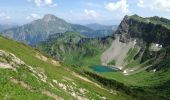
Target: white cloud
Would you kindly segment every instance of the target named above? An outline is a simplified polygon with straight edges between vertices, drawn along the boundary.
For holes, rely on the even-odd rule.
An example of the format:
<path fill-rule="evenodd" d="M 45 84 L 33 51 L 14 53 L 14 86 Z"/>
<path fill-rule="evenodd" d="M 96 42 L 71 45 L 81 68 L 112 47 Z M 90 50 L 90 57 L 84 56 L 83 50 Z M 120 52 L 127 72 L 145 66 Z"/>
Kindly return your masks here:
<path fill-rule="evenodd" d="M 51 7 L 57 7 L 57 6 L 56 2 L 55 4 L 52 4 Z"/>
<path fill-rule="evenodd" d="M 93 7 L 98 8 L 102 7 L 102 5 L 95 3 L 89 2 L 87 2 L 84 4 L 90 7 Z"/>
<path fill-rule="evenodd" d="M 73 10 L 70 10 L 69 13 L 72 14 L 73 14 Z"/>
<path fill-rule="evenodd" d="M 42 0 L 36 0 L 34 1 L 36 5 L 37 6 L 39 7 L 41 5 L 42 1 Z"/>
<path fill-rule="evenodd" d="M 128 13 L 129 12 L 128 7 L 127 1 L 125 0 L 121 0 L 115 3 L 111 2 L 110 2 L 105 5 L 105 7 L 107 10 L 114 11 L 121 11 L 123 13 Z"/>
<path fill-rule="evenodd" d="M 26 1 L 31 2 L 33 0 L 28 0 Z"/>
<path fill-rule="evenodd" d="M 170 0 L 150 0 L 148 3 L 148 0 L 139 0 L 137 5 L 139 6 L 137 7 L 147 8 L 152 10 L 156 10 L 170 12 Z"/>
<path fill-rule="evenodd" d="M 37 7 L 43 6 L 47 6 L 56 7 L 58 5 L 52 1 L 54 0 L 34 0 L 34 4 L 35 3 Z M 31 2 L 33 0 L 28 0 L 26 1 Z"/>
<path fill-rule="evenodd" d="M 46 0 L 44 1 L 45 5 L 49 5 L 53 4 L 52 0 Z"/>
<path fill-rule="evenodd" d="M 170 20 L 170 16 L 164 16 L 162 17 L 166 18 Z"/>
<path fill-rule="evenodd" d="M 7 20 L 11 19 L 11 17 L 5 13 L 3 12 L 1 12 L 0 15 L 0 20 Z"/>
<path fill-rule="evenodd" d="M 155 0 L 155 1 L 151 7 L 153 9 L 164 11 L 166 11 L 170 12 L 170 0 Z"/>
<path fill-rule="evenodd" d="M 33 14 L 30 15 L 25 18 L 28 20 L 33 20 L 41 18 L 38 14 L 33 13 Z"/>
<path fill-rule="evenodd" d="M 85 9 L 84 11 L 87 17 L 90 18 L 98 18 L 100 16 L 99 13 L 95 12 L 97 11 Z"/>
<path fill-rule="evenodd" d="M 144 1 L 145 0 L 139 0 L 139 3 L 138 1 L 137 6 L 144 8 L 145 8 Z"/>

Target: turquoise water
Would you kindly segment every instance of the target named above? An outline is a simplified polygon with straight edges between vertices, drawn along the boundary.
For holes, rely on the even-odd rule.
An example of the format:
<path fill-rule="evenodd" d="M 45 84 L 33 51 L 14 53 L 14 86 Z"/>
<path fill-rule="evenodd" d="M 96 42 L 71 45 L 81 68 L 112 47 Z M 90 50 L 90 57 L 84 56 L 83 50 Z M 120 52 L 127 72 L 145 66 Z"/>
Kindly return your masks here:
<path fill-rule="evenodd" d="M 97 66 L 91 66 L 90 68 L 95 71 L 98 72 L 116 72 L 120 70 L 118 68 L 105 66 L 99 65 L 95 65 Z"/>

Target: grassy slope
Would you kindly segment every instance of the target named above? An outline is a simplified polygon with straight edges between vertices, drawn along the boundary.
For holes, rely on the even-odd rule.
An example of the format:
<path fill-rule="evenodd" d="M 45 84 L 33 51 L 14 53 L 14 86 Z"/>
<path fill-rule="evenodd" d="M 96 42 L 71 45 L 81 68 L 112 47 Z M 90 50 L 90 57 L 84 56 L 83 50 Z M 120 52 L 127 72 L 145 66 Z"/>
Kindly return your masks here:
<path fill-rule="evenodd" d="M 72 75 L 72 71 L 71 71 L 66 68 L 62 66 L 55 66 L 52 64 L 48 62 L 45 62 L 41 60 L 36 58 L 35 56 L 38 51 L 35 50 L 23 44 L 6 39 L 2 37 L 0 37 L 0 49 L 3 50 L 10 52 L 14 54 L 21 59 L 27 64 L 34 67 L 35 68 L 42 68 L 45 70 L 45 74 L 46 74 L 48 78 L 47 81 L 50 82 L 54 79 L 58 81 L 62 81 L 63 79 L 63 77 L 67 77 L 71 79 L 80 87 L 86 88 L 86 89 L 91 92 L 86 95 L 87 96 L 95 99 L 99 99 L 99 97 L 95 95 L 97 94 L 100 95 L 105 96 L 109 99 L 114 99 L 112 98 L 119 99 L 117 98 L 121 99 L 123 97 L 120 95 L 114 95 L 110 93 L 106 90 L 99 88 L 93 84 L 84 81 Z M 40 92 L 43 88 L 43 90 L 47 90 L 52 92 L 63 98 L 68 99 L 76 99 L 73 97 L 69 95 L 71 94 L 65 93 L 62 89 L 56 88 L 50 88 L 49 84 L 38 82 L 36 78 L 31 76 L 27 68 L 25 67 L 20 67 L 18 70 L 18 72 L 14 72 L 10 70 L 0 69 L 0 78 L 1 76 L 0 83 L 1 83 L 0 88 L 0 94 L 2 98 L 6 98 L 5 96 L 7 96 L 7 98 L 16 99 L 23 99 L 23 98 L 27 99 L 31 100 L 30 99 L 41 98 L 46 100 L 49 99 L 53 99 L 41 94 Z M 14 77 L 25 82 L 30 85 L 34 88 L 36 92 L 32 92 L 26 89 L 25 89 L 19 85 L 16 85 L 10 82 L 9 79 L 10 77 Z M 29 77 L 24 77 L 25 75 Z"/>

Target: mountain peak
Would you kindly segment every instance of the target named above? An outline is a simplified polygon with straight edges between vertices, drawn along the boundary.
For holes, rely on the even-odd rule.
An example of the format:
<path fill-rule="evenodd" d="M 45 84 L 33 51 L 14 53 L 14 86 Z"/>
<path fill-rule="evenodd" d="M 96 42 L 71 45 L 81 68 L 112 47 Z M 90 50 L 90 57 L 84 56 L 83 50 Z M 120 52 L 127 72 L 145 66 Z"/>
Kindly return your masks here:
<path fill-rule="evenodd" d="M 136 14 L 130 16 L 126 15 L 124 18 L 136 19 L 138 19 L 142 18 L 142 17 Z"/>
<path fill-rule="evenodd" d="M 43 20 L 48 22 L 50 21 L 54 21 L 58 18 L 54 15 L 50 14 L 46 14 L 43 18 Z"/>

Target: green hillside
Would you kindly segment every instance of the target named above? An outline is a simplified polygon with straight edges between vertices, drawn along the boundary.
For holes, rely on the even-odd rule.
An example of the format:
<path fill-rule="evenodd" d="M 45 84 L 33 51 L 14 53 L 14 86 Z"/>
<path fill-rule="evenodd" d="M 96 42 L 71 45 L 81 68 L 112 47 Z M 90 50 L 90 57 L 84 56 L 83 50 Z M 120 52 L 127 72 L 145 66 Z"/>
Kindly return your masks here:
<path fill-rule="evenodd" d="M 68 68 L 61 65 L 60 62 L 56 61 L 53 59 L 47 56 L 45 56 L 38 51 L 33 49 L 32 48 L 21 43 L 15 42 L 11 40 L 7 39 L 3 37 L 0 37 L 0 92 L 0 99 L 11 99 L 24 100 L 22 99 L 29 100 L 36 100 L 34 99 L 48 100 L 55 99 L 60 100 L 64 99 L 68 100 L 81 99 L 111 99 L 109 100 L 116 99 L 122 99 L 127 96 L 126 95 L 114 90 L 107 89 L 99 84 L 95 83 L 84 77 L 77 74 Z"/>

